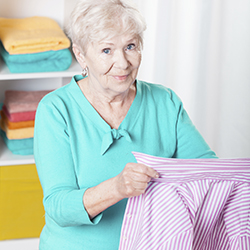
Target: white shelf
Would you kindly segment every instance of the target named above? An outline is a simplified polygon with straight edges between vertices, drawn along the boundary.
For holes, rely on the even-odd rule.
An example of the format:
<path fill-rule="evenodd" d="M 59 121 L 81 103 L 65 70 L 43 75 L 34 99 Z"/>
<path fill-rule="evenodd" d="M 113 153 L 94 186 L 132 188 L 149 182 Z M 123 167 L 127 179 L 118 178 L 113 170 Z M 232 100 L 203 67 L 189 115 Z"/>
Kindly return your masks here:
<path fill-rule="evenodd" d="M 38 250 L 39 248 L 39 238 L 31 238 L 29 239 L 24 239 L 8 240 L 0 241 L 0 249 L 5 250 Z"/>
<path fill-rule="evenodd" d="M 34 164 L 35 163 L 33 155 L 21 156 L 23 155 L 16 155 L 11 152 L 6 146 L 1 136 L 0 139 L 0 167 L 2 166 L 15 165 L 32 164 Z"/>
<path fill-rule="evenodd" d="M 72 63 L 70 67 L 65 71 L 51 72 L 31 73 L 11 73 L 8 68 L 6 64 L 3 61 L 1 57 L 0 58 L 0 80 L 15 80 L 26 79 L 45 78 L 56 78 L 71 77 L 76 74 L 80 74 L 81 72 L 81 68 L 79 64 L 78 64 L 73 56 L 72 60 Z"/>

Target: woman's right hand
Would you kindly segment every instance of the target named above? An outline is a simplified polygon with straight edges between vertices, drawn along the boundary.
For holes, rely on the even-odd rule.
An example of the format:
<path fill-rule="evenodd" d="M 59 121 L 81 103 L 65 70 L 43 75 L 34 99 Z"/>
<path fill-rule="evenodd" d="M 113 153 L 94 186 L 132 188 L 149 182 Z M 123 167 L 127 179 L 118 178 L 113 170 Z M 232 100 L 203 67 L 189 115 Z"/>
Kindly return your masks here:
<path fill-rule="evenodd" d="M 138 196 L 145 192 L 146 189 L 148 185 L 148 182 L 150 182 L 151 178 L 158 178 L 159 174 L 152 168 L 142 164 L 136 163 L 128 163 L 126 165 L 121 173 L 115 177 L 116 183 L 115 181 L 116 187 L 116 189 L 121 198 L 127 198 L 135 196 Z"/>

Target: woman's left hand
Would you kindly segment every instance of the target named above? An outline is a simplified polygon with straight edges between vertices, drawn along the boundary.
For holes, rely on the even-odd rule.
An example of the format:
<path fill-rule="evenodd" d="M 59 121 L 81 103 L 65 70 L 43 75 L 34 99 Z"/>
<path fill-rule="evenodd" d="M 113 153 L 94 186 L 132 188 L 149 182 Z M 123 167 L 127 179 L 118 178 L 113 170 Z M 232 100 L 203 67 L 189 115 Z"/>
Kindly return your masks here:
<path fill-rule="evenodd" d="M 122 172 L 116 176 L 103 182 L 96 186 L 87 189 L 84 195 L 83 200 L 84 206 L 89 215 L 90 218 L 92 218 L 114 204 L 123 199 L 135 196 L 139 196 L 140 194 L 144 193 L 146 189 L 151 178 L 158 178 L 159 174 L 154 169 L 142 164 L 134 163 L 127 163 Z"/>
<path fill-rule="evenodd" d="M 152 168 L 142 164 L 134 163 L 128 163 L 120 174 L 115 177 L 116 181 L 115 185 L 115 189 L 116 189 L 118 194 L 121 198 L 122 199 L 140 195 L 145 192 L 146 189 L 148 185 L 148 182 L 150 182 L 151 178 L 158 178 L 159 174 Z"/>

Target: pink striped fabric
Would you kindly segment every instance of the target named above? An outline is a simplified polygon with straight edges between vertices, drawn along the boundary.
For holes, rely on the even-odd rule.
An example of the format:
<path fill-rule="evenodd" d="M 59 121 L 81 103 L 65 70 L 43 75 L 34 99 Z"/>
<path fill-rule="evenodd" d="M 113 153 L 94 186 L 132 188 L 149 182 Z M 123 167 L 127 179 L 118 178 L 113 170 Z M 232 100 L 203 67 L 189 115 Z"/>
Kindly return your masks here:
<path fill-rule="evenodd" d="M 138 162 L 152 167 L 160 173 L 160 178 L 152 180 L 149 184 L 146 192 L 142 195 L 128 199 L 127 205 L 122 226 L 119 250 L 151 250 L 156 249 L 163 250 L 250 250 L 250 159 L 169 159 L 151 156 L 140 153 L 134 153 Z"/>

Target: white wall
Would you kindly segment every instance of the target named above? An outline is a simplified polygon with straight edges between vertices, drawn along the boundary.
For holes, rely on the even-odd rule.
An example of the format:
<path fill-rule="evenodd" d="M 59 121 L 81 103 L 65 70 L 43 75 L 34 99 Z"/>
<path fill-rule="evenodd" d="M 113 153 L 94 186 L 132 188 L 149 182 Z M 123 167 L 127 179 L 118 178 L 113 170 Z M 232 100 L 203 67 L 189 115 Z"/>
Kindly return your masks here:
<path fill-rule="evenodd" d="M 244 0 L 235 1 L 231 0 L 224 1 L 220 0 L 201 1 L 197 0 L 135 0 L 144 16 L 148 25 L 148 29 L 145 33 L 145 47 L 143 53 L 143 60 L 139 74 L 139 78 L 144 80 L 162 84 L 173 89 L 182 99 L 186 108 L 194 123 L 212 148 L 221 157 L 250 157 L 250 69 L 250 0 Z"/>

